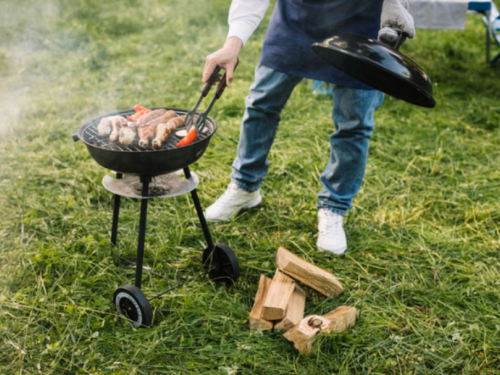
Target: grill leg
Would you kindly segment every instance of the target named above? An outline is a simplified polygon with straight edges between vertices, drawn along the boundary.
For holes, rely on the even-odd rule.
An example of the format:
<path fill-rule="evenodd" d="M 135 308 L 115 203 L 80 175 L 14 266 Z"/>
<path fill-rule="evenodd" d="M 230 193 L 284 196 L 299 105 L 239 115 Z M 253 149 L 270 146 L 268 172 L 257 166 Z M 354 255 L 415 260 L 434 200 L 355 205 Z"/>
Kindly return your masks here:
<path fill-rule="evenodd" d="M 136 270 L 135 287 L 141 288 L 144 251 L 145 236 L 146 228 L 147 214 L 148 198 L 141 200 L 139 231 L 138 245 L 137 250 Z M 145 197 L 148 195 L 149 188 L 150 178 L 141 178 L 143 185 L 142 192 L 142 196 Z"/>
<path fill-rule="evenodd" d="M 199 219 L 204 235 L 208 245 L 208 248 L 213 249 L 214 245 L 210 232 L 208 225 L 204 216 L 202 207 L 201 206 L 199 198 L 195 188 L 191 193 Z M 190 178 L 191 174 L 189 168 L 185 166 L 184 171 L 186 178 Z"/>
<path fill-rule="evenodd" d="M 114 206 L 112 223 L 111 242 L 113 246 L 116 246 L 117 240 L 117 232 L 119 215 L 121 199 L 121 196 L 115 193 L 114 198 Z M 122 178 L 122 174 L 117 172 L 116 176 L 117 180 Z"/>

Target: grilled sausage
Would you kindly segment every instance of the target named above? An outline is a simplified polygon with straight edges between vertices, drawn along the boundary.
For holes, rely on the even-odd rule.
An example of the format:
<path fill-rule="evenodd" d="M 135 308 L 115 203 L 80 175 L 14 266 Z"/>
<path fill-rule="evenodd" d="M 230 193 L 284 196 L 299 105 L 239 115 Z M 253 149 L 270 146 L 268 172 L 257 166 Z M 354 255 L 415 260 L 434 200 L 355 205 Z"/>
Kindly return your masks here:
<path fill-rule="evenodd" d="M 149 140 L 154 136 L 156 128 L 155 126 L 145 124 L 145 125 L 140 126 L 138 129 L 139 138 L 139 143 L 138 143 L 141 148 L 147 148 L 149 145 Z"/>
<path fill-rule="evenodd" d="M 162 123 L 166 123 L 171 119 L 175 117 L 176 115 L 175 111 L 171 110 L 168 110 L 162 115 L 148 122 L 147 125 L 151 125 L 155 127 Z"/>
<path fill-rule="evenodd" d="M 140 125 L 144 125 L 148 123 L 150 121 L 156 118 L 161 116 L 167 112 L 165 109 L 157 109 L 142 116 L 137 120 L 137 124 Z"/>
<path fill-rule="evenodd" d="M 159 149 L 168 137 L 176 128 L 174 124 L 170 123 L 161 123 L 163 124 L 159 124 L 156 130 L 156 137 L 153 139 L 152 144 L 153 149 Z"/>
<path fill-rule="evenodd" d="M 109 137 L 110 141 L 117 141 L 119 137 L 119 133 L 122 126 L 127 125 L 127 120 L 124 118 L 120 116 L 113 116 L 111 121 L 112 123 L 112 131 Z"/>
<path fill-rule="evenodd" d="M 159 124 L 156 130 L 156 138 L 152 141 L 152 145 L 153 149 L 159 149 L 164 141 L 165 142 L 169 135 L 173 132 L 179 127 L 184 124 L 185 115 L 173 118 L 166 123 Z"/>
<path fill-rule="evenodd" d="M 184 124 L 184 120 L 186 116 L 187 115 L 183 115 L 171 119 L 170 121 L 169 119 L 169 123 L 170 123 L 174 124 L 176 129 Z M 198 116 L 195 116 L 193 120 L 196 121 L 196 120 Z"/>

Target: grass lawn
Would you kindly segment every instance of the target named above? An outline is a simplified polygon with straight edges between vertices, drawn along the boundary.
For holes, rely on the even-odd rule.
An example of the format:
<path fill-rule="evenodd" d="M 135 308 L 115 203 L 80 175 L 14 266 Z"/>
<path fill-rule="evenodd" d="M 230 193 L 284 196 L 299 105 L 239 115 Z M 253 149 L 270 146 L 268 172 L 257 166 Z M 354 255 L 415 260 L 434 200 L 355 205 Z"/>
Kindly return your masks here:
<path fill-rule="evenodd" d="M 264 205 L 245 212 L 229 224 L 210 225 L 214 238 L 233 247 L 241 264 L 241 278 L 232 288 L 219 287 L 203 276 L 153 302 L 155 323 L 148 329 L 134 329 L 109 305 L 114 288 L 133 281 L 139 213 L 138 201 L 123 199 L 117 248 L 109 244 L 113 196 L 100 185 L 106 171 L 94 162 L 82 143 L 73 143 L 71 136 L 85 120 L 138 103 L 147 106 L 192 107 L 198 95 L 205 56 L 220 47 L 225 38 L 228 1 L 90 0 L 3 0 L 0 15 L 0 349 L 0 374 L 401 374 L 500 374 L 500 359 L 500 72 L 484 63 L 484 30 L 479 15 L 469 15 L 465 31 L 417 31 L 417 37 L 401 50 L 419 62 L 433 79 L 437 108 L 424 109 L 387 97 L 377 117 L 364 184 L 345 223 L 350 249 L 342 259 L 316 251 L 316 195 L 320 189 L 319 176 L 325 166 L 329 151 L 331 98 L 311 94 L 312 81 L 304 81 L 296 89 L 282 116 L 282 124 L 270 157 L 271 169 L 263 185 Z M 300 356 L 279 332 L 249 332 L 248 319 L 260 274 L 273 276 L 275 252 L 280 245 L 338 275 L 346 289 L 338 299 L 327 299 L 307 289 L 306 314 L 324 314 L 343 304 L 357 307 L 360 313 L 357 325 L 343 334 L 321 337 L 310 356 Z M 200 272 L 204 238 L 189 194 L 174 198 L 150 200 L 145 262 L 153 272 L 144 272 L 143 290 L 150 296 Z M 200 178 L 199 195 L 205 208 L 226 188 L 238 138 L 241 116 L 271 11 L 243 50 L 235 79 L 211 113 L 220 127 L 206 153 L 192 168 Z"/>

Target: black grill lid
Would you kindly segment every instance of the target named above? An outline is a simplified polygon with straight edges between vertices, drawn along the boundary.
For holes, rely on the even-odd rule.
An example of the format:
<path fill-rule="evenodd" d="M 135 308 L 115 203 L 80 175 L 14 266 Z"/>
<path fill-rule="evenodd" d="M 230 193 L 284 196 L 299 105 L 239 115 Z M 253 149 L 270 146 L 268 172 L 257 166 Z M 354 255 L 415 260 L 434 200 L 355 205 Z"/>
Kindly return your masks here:
<path fill-rule="evenodd" d="M 414 61 L 397 50 L 377 40 L 354 34 L 335 35 L 323 41 L 312 45 L 312 50 L 328 63 L 376 89 L 412 104 L 430 108 L 434 107 L 436 103 L 432 95 L 432 83 L 425 71 Z"/>

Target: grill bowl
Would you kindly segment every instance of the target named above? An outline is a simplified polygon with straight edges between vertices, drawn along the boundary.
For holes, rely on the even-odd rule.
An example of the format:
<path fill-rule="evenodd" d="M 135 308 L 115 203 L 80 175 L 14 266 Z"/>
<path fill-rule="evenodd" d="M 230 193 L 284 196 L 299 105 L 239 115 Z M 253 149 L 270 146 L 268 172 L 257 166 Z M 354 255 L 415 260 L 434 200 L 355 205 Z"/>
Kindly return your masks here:
<path fill-rule="evenodd" d="M 170 173 L 183 168 L 197 161 L 204 153 L 209 144 L 210 139 L 217 129 L 216 123 L 211 117 L 207 117 L 203 131 L 193 143 L 183 147 L 176 147 L 177 142 L 182 139 L 173 132 L 159 150 L 143 149 L 136 145 L 124 146 L 117 142 L 112 142 L 99 136 L 97 132 L 97 126 L 102 118 L 117 115 L 128 117 L 136 112 L 132 109 L 107 114 L 93 119 L 82 125 L 75 136 L 84 143 L 94 160 L 100 165 L 108 169 L 125 174 L 133 175 L 152 176 Z M 185 115 L 189 110 L 174 108 L 160 107 L 154 109 L 162 108 L 175 111 L 177 115 Z"/>

